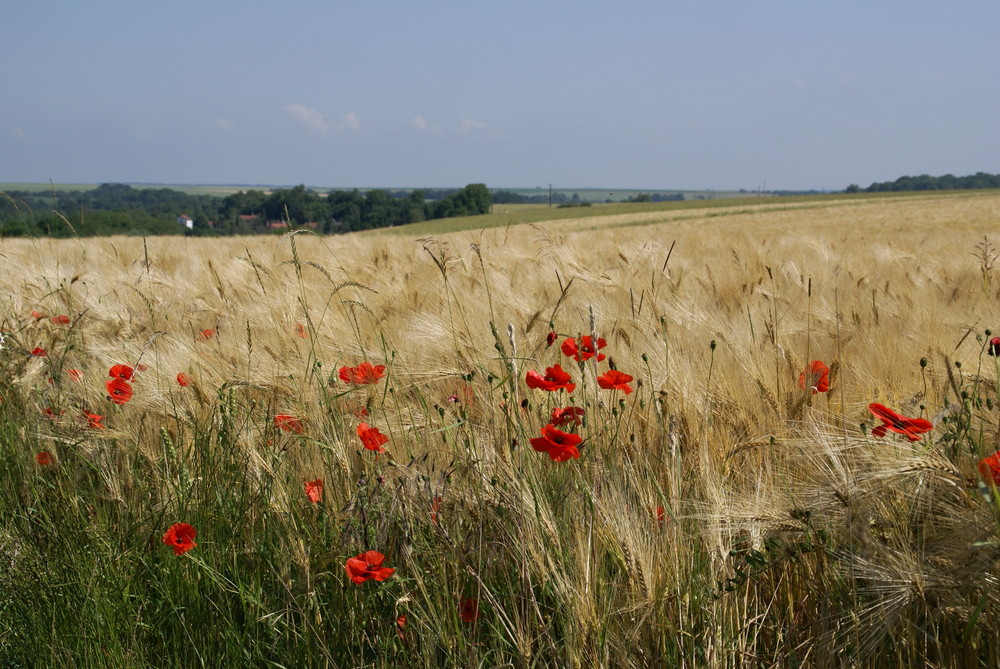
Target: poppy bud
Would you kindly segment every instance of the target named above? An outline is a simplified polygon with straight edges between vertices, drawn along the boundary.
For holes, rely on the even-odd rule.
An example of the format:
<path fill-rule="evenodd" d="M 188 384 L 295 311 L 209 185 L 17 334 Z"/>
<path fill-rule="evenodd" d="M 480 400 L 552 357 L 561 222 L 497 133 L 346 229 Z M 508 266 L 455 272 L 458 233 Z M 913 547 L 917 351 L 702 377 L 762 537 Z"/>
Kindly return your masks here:
<path fill-rule="evenodd" d="M 921 369 L 922 368 L 926 368 L 928 364 L 928 361 L 926 357 L 921 357 L 920 361 L 919 361 Z"/>
<path fill-rule="evenodd" d="M 557 337 L 557 333 L 555 331 L 551 331 L 547 334 L 546 339 L 547 347 L 550 347 L 555 341 Z"/>
<path fill-rule="evenodd" d="M 994 356 L 1000 356 L 1000 337 L 992 337 L 989 343 L 989 347 L 988 351 L 989 355 Z"/>

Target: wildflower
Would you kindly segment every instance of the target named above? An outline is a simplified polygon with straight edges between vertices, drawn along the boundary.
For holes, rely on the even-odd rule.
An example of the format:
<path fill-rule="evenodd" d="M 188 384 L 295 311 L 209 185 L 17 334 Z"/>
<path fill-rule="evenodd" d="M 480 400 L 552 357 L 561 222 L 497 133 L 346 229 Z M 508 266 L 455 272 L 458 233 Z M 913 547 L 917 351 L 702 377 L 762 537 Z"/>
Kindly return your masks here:
<path fill-rule="evenodd" d="M 274 417 L 274 426 L 284 431 L 293 432 L 301 434 L 305 431 L 300 420 L 295 416 L 284 414 L 279 414 Z"/>
<path fill-rule="evenodd" d="M 549 424 L 541 428 L 541 437 L 531 438 L 530 442 L 533 449 L 539 452 L 545 452 L 554 462 L 562 462 L 572 458 L 579 458 L 579 452 L 577 446 L 582 442 L 582 438 L 578 435 L 561 431 L 553 425 Z"/>
<path fill-rule="evenodd" d="M 61 315 L 54 317 L 50 318 L 50 322 L 54 324 L 66 325 L 71 322 L 70 318 L 66 315 Z"/>
<path fill-rule="evenodd" d="M 50 452 L 46 451 L 41 451 L 36 454 L 35 459 L 37 464 L 41 466 L 48 466 L 54 464 L 54 456 Z"/>
<path fill-rule="evenodd" d="M 136 371 L 127 365 L 118 365 L 112 365 L 108 372 L 108 376 L 117 379 L 124 379 L 127 381 L 132 381 L 132 376 Z"/>
<path fill-rule="evenodd" d="M 607 357 L 603 354 L 599 353 L 599 349 L 604 348 L 607 342 L 602 338 L 598 338 L 596 348 L 593 344 L 592 336 L 587 335 L 580 338 L 579 346 L 574 338 L 568 338 L 561 344 L 561 349 L 566 356 L 573 357 L 579 362 L 589 359 L 596 354 L 598 362 L 602 361 Z"/>
<path fill-rule="evenodd" d="M 369 580 L 384 581 L 394 573 L 395 569 L 382 566 L 386 556 L 376 551 L 368 551 L 352 558 L 348 558 L 345 565 L 347 573 L 352 581 L 359 584 Z"/>
<path fill-rule="evenodd" d="M 459 614 L 462 621 L 466 623 L 474 623 L 478 618 L 478 599 L 474 598 L 464 598 L 459 604 Z"/>
<path fill-rule="evenodd" d="M 559 335 L 554 331 L 550 331 L 546 337 L 546 346 L 551 347 Z"/>
<path fill-rule="evenodd" d="M 49 407 L 44 410 L 43 413 L 46 414 L 49 419 L 53 421 L 58 421 L 60 417 L 63 413 L 63 411 L 56 412 L 53 408 Z"/>
<path fill-rule="evenodd" d="M 43 357 L 47 356 L 47 352 L 44 348 L 36 347 L 31 351 L 31 355 L 38 357 Z"/>
<path fill-rule="evenodd" d="M 441 496 L 435 496 L 432 502 L 432 510 L 430 514 L 431 519 L 433 524 L 437 525 L 439 520 L 439 509 L 442 498 Z"/>
<path fill-rule="evenodd" d="M 617 390 L 622 390 L 626 395 L 633 392 L 633 388 L 628 384 L 633 380 L 632 376 L 621 372 L 617 370 L 610 370 L 597 377 L 598 384 L 602 389 Z"/>
<path fill-rule="evenodd" d="M 312 481 L 307 481 L 305 484 L 305 493 L 308 499 L 314 504 L 321 501 L 323 493 L 323 479 L 317 479 Z"/>
<path fill-rule="evenodd" d="M 38 310 L 33 310 L 31 313 L 32 316 L 36 321 L 46 317 L 46 314 L 42 312 L 36 311 Z"/>
<path fill-rule="evenodd" d="M 369 362 L 365 361 L 354 367 L 344 366 L 339 369 L 339 378 L 345 383 L 357 385 L 368 385 L 376 382 L 385 375 L 385 365 L 373 365 Z"/>
<path fill-rule="evenodd" d="M 663 506 L 658 506 L 656 510 L 656 514 L 658 527 L 662 529 L 665 525 L 666 521 L 665 510 Z"/>
<path fill-rule="evenodd" d="M 829 369 L 822 361 L 814 360 L 807 369 L 800 374 L 798 384 L 801 389 L 811 388 L 812 394 L 827 392 L 829 389 Z"/>
<path fill-rule="evenodd" d="M 197 545 L 194 540 L 197 533 L 194 527 L 187 523 L 174 523 L 164 534 L 162 538 L 163 543 L 173 548 L 175 555 L 180 556 Z"/>
<path fill-rule="evenodd" d="M 83 416 L 87 418 L 88 422 L 88 428 L 95 429 L 106 429 L 106 426 L 102 424 L 103 416 L 104 415 L 92 414 L 86 411 L 83 411 Z"/>
<path fill-rule="evenodd" d="M 381 454 L 385 449 L 381 447 L 390 439 L 376 428 L 371 427 L 362 421 L 357 427 L 356 431 L 365 449 L 371 450 Z"/>
<path fill-rule="evenodd" d="M 126 380 L 122 378 L 115 378 L 106 383 L 106 387 L 109 399 L 116 404 L 120 405 L 128 402 L 133 396 L 133 390 L 131 384 Z"/>
<path fill-rule="evenodd" d="M 920 440 L 919 435 L 929 431 L 934 427 L 930 421 L 919 418 L 908 418 L 897 413 L 885 406 L 877 403 L 873 403 L 869 405 L 870 412 L 877 418 L 883 421 L 883 424 L 873 428 L 872 435 L 876 437 L 883 437 L 888 430 L 905 435 L 911 442 Z"/>
<path fill-rule="evenodd" d="M 71 380 L 78 382 L 82 381 L 82 372 L 79 370 L 74 368 L 67 370 L 67 374 Z"/>
<path fill-rule="evenodd" d="M 1000 356 L 1000 337 L 992 337 L 989 343 L 988 354 L 992 356 Z"/>
<path fill-rule="evenodd" d="M 572 425 L 578 426 L 582 424 L 582 418 L 585 414 L 585 409 L 574 406 L 567 406 L 565 407 L 556 407 L 552 409 L 551 416 L 551 424 L 557 427 Z"/>
<path fill-rule="evenodd" d="M 1000 486 L 1000 451 L 997 451 L 992 454 L 982 459 L 978 464 L 979 471 L 985 481 L 995 486 Z"/>
<path fill-rule="evenodd" d="M 302 323 L 296 323 L 296 336 L 300 338 L 306 338 L 307 336 L 305 328 Z"/>
<path fill-rule="evenodd" d="M 528 371 L 525 380 L 529 388 L 540 389 L 552 392 L 557 390 L 564 389 L 568 392 L 572 393 L 575 389 L 575 385 L 572 381 L 570 374 L 563 370 L 559 364 L 546 368 L 544 377 L 535 370 Z"/>
<path fill-rule="evenodd" d="M 397 632 L 400 639 L 405 638 L 404 631 L 403 631 L 407 621 L 407 616 L 404 614 L 399 616 L 396 620 Z"/>
<path fill-rule="evenodd" d="M 192 380 L 190 376 L 183 372 L 179 372 L 176 377 L 176 380 L 179 385 L 183 387 L 187 387 L 191 384 Z"/>
<path fill-rule="evenodd" d="M 214 329 L 208 328 L 202 330 L 196 337 L 197 341 L 207 341 L 211 339 L 215 336 L 216 332 Z"/>

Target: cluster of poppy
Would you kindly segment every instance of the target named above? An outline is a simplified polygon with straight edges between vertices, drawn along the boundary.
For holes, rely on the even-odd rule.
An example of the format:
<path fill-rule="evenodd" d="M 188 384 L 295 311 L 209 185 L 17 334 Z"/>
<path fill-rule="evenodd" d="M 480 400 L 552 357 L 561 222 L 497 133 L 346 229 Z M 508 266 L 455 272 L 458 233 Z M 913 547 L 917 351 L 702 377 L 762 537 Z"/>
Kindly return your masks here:
<path fill-rule="evenodd" d="M 132 399 L 134 393 L 131 383 L 134 373 L 134 369 L 130 366 L 123 364 L 115 364 L 109 370 L 109 376 L 113 378 L 106 383 L 106 388 L 108 397 L 113 403 L 121 405 L 126 403 Z"/>
<path fill-rule="evenodd" d="M 383 365 L 373 365 L 369 362 L 365 361 L 355 367 L 343 366 L 339 369 L 338 377 L 345 383 L 353 385 L 366 385 L 374 383 L 385 376 L 386 367 Z"/>
<path fill-rule="evenodd" d="M 830 387 L 829 378 L 830 369 L 821 361 L 815 360 L 810 363 L 808 368 L 800 374 L 798 382 L 799 389 L 811 389 L 812 394 L 823 393 L 828 392 Z"/>
<path fill-rule="evenodd" d="M 574 406 L 555 407 L 552 411 L 551 421 L 540 430 L 540 436 L 530 439 L 531 446 L 536 451 L 546 453 L 553 461 L 558 462 L 579 458 L 579 446 L 583 439 L 577 434 L 558 429 L 562 427 L 575 427 L 581 425 L 585 410 Z M 553 392 L 564 390 L 572 394 L 576 386 L 570 374 L 558 363 L 545 369 L 544 375 L 534 370 L 527 371 L 525 382 L 529 388 Z M 578 342 L 574 337 L 567 337 L 560 346 L 562 353 L 581 363 L 594 357 L 598 363 L 607 357 L 599 351 L 607 346 L 606 340 L 599 337 L 595 340 L 592 336 L 581 336 Z M 630 384 L 634 377 L 614 369 L 610 369 L 596 378 L 601 389 L 622 390 L 626 395 L 634 391 Z M 558 335 L 551 331 L 546 338 L 547 346 L 552 346 Z"/>

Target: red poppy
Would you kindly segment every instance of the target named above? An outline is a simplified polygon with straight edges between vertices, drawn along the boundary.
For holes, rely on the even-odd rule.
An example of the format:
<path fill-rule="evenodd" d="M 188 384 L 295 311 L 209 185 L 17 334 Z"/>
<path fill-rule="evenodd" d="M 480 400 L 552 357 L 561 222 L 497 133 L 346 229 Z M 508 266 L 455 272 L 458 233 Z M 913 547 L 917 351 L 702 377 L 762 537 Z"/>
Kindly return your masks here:
<path fill-rule="evenodd" d="M 810 363 L 808 368 L 800 374 L 798 384 L 801 389 L 811 388 L 812 394 L 827 392 L 829 389 L 829 368 L 821 361 L 815 360 Z"/>
<path fill-rule="evenodd" d="M 665 510 L 663 506 L 658 506 L 656 511 L 657 521 L 658 526 L 662 529 L 665 525 L 666 519 L 665 514 Z"/>
<path fill-rule="evenodd" d="M 301 435 L 304 431 L 301 421 L 295 416 L 284 414 L 279 414 L 274 417 L 274 426 L 284 431 L 294 432 Z"/>
<path fill-rule="evenodd" d="M 1000 451 L 997 451 L 992 454 L 982 459 L 978 464 L 979 471 L 985 481 L 991 483 L 995 486 L 1000 486 Z"/>
<path fill-rule="evenodd" d="M 432 502 L 432 510 L 430 515 L 432 522 L 436 525 L 438 524 L 439 516 L 439 509 L 442 498 L 441 496 L 435 496 Z"/>
<path fill-rule="evenodd" d="M 296 323 L 296 335 L 300 338 L 306 338 L 307 336 L 306 330 L 302 323 Z"/>
<path fill-rule="evenodd" d="M 46 317 L 46 314 L 42 312 L 36 311 L 38 310 L 33 310 L 31 313 L 32 316 L 36 321 Z"/>
<path fill-rule="evenodd" d="M 106 429 L 106 426 L 102 424 L 103 415 L 93 414 L 83 411 L 83 416 L 88 419 L 88 428 L 95 429 Z"/>
<path fill-rule="evenodd" d="M 131 384 L 126 380 L 122 378 L 115 378 L 106 383 L 106 387 L 109 399 L 116 404 L 120 405 L 128 402 L 133 396 L 133 390 Z"/>
<path fill-rule="evenodd" d="M 321 501 L 323 494 L 323 479 L 317 479 L 312 481 L 307 481 L 305 484 L 305 493 L 308 499 L 314 504 Z"/>
<path fill-rule="evenodd" d="M 69 324 L 71 322 L 70 318 L 66 315 L 61 315 L 54 317 L 50 318 L 50 322 L 54 324 L 58 324 L 65 325 Z"/>
<path fill-rule="evenodd" d="M 181 386 L 186 387 L 190 385 L 192 381 L 191 377 L 185 373 L 182 372 L 177 374 L 176 379 L 177 383 Z"/>
<path fill-rule="evenodd" d="M 1000 356 L 1000 337 L 992 337 L 989 343 L 988 354 L 992 356 Z"/>
<path fill-rule="evenodd" d="M 562 369 L 561 365 L 557 364 L 553 366 L 546 368 L 544 377 L 535 370 L 528 371 L 525 380 L 529 388 L 540 389 L 552 392 L 557 390 L 564 389 L 571 393 L 574 391 L 576 384 L 571 382 L 572 380 L 570 374 Z"/>
<path fill-rule="evenodd" d="M 339 378 L 345 383 L 357 385 L 368 385 L 376 382 L 385 375 L 385 365 L 373 365 L 369 362 L 365 361 L 354 367 L 344 366 L 339 369 Z"/>
<path fill-rule="evenodd" d="M 376 551 L 369 551 L 347 559 L 345 567 L 351 581 L 359 584 L 369 580 L 384 581 L 394 573 L 395 569 L 382 566 L 386 556 Z"/>
<path fill-rule="evenodd" d="M 49 419 L 53 421 L 57 421 L 63 413 L 63 411 L 59 411 L 58 413 L 50 407 L 45 409 L 43 413 L 45 413 Z"/>
<path fill-rule="evenodd" d="M 572 458 L 579 458 L 579 452 L 577 446 L 583 441 L 579 435 L 562 431 L 550 424 L 541 428 L 541 437 L 531 438 L 530 442 L 533 449 L 539 452 L 547 453 L 551 460 L 558 462 L 562 462 Z"/>
<path fill-rule="evenodd" d="M 164 534 L 162 538 L 163 543 L 173 548 L 175 555 L 179 556 L 186 552 L 197 545 L 194 540 L 197 533 L 194 527 L 187 523 L 176 523 L 169 528 Z"/>
<path fill-rule="evenodd" d="M 74 368 L 67 370 L 67 374 L 73 381 L 80 382 L 82 379 L 82 372 L 79 370 Z"/>
<path fill-rule="evenodd" d="M 407 621 L 407 616 L 404 614 L 399 616 L 396 620 L 397 632 L 400 639 L 405 638 L 404 631 L 403 631 Z"/>
<path fill-rule="evenodd" d="M 466 623 L 474 623 L 478 618 L 479 611 L 478 606 L 478 599 L 474 598 L 465 598 L 459 604 L 459 614 L 462 621 Z"/>
<path fill-rule="evenodd" d="M 207 341 L 211 339 L 215 336 L 215 329 L 208 328 L 203 330 L 197 335 L 196 339 L 199 341 Z"/>
<path fill-rule="evenodd" d="M 549 347 L 554 343 L 558 336 L 555 331 L 550 331 L 546 337 L 546 346 Z"/>
<path fill-rule="evenodd" d="M 127 381 L 131 381 L 134 373 L 133 367 L 123 364 L 114 364 L 109 370 L 109 376 Z"/>
<path fill-rule="evenodd" d="M 573 357 L 579 362 L 589 359 L 596 354 L 598 362 L 602 361 L 607 357 L 603 354 L 599 353 L 599 349 L 604 348 L 607 344 L 606 340 L 598 337 L 596 349 L 593 345 L 593 341 L 591 335 L 581 336 L 579 346 L 574 338 L 568 338 L 562 343 L 561 348 L 563 352 L 566 356 Z"/>
<path fill-rule="evenodd" d="M 38 357 L 43 357 L 47 356 L 47 351 L 40 347 L 36 347 L 31 351 L 31 355 Z"/>
<path fill-rule="evenodd" d="M 54 456 L 50 452 L 46 451 L 41 451 L 36 454 L 35 459 L 37 464 L 41 466 L 48 466 L 54 464 Z"/>
<path fill-rule="evenodd" d="M 908 418 L 897 413 L 885 406 L 877 403 L 871 403 L 869 407 L 870 412 L 876 417 L 883 421 L 883 424 L 872 429 L 872 436 L 881 437 L 888 431 L 896 432 L 905 436 L 911 441 L 919 441 L 920 435 L 933 429 L 933 425 L 930 421 L 919 418 Z"/>
<path fill-rule="evenodd" d="M 380 432 L 378 428 L 374 428 L 363 422 L 357 426 L 356 432 L 365 449 L 371 450 L 381 454 L 385 449 L 381 447 L 388 442 L 389 438 Z"/>
<path fill-rule="evenodd" d="M 585 409 L 574 406 L 568 406 L 566 407 L 556 407 L 552 409 L 551 416 L 551 424 L 557 427 L 569 425 L 574 425 L 578 426 L 582 424 L 582 418 L 585 414 Z"/>
<path fill-rule="evenodd" d="M 621 372 L 617 370 L 610 370 L 597 377 L 598 385 L 604 389 L 623 391 L 626 395 L 633 392 L 633 388 L 628 384 L 633 380 L 632 376 Z"/>

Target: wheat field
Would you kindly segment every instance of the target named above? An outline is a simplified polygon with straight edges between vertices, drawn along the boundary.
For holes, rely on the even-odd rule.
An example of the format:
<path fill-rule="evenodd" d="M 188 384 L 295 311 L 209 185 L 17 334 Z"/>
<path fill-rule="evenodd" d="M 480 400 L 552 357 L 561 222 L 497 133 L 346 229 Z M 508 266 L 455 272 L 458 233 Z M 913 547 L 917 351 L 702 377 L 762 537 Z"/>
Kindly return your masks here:
<path fill-rule="evenodd" d="M 1000 328 L 996 240 L 1000 193 L 974 192 L 617 214 L 418 237 L 399 231 L 330 237 L 0 240 L 0 450 L 0 666 L 630 667 L 996 666 L 1000 659 L 1000 503 L 976 464 L 999 448 L 998 358 L 988 355 L 990 328 Z M 564 405 L 583 408 L 578 457 L 556 462 L 531 444 Z M 871 402 L 934 424 L 914 442 L 895 432 L 876 437 Z M 350 559 L 377 550 L 393 572 L 382 580 L 353 582 Z M 526 375 L 558 364 L 572 376 L 574 391 L 529 388 Z M 604 338 L 606 359 L 575 360 L 561 351 L 565 339 Z M 813 359 L 829 366 L 829 391 L 813 393 L 798 380 Z M 134 367 L 130 400 L 109 399 L 112 366 Z M 368 362 L 386 369 L 373 383 L 346 382 L 339 371 Z M 179 522 L 195 528 L 194 545 L 171 551 L 165 532 Z M 629 392 L 600 387 L 611 368 L 632 376 Z M 359 423 L 385 434 L 384 452 L 364 446 Z M 322 480 L 317 500 L 303 486 Z"/>

